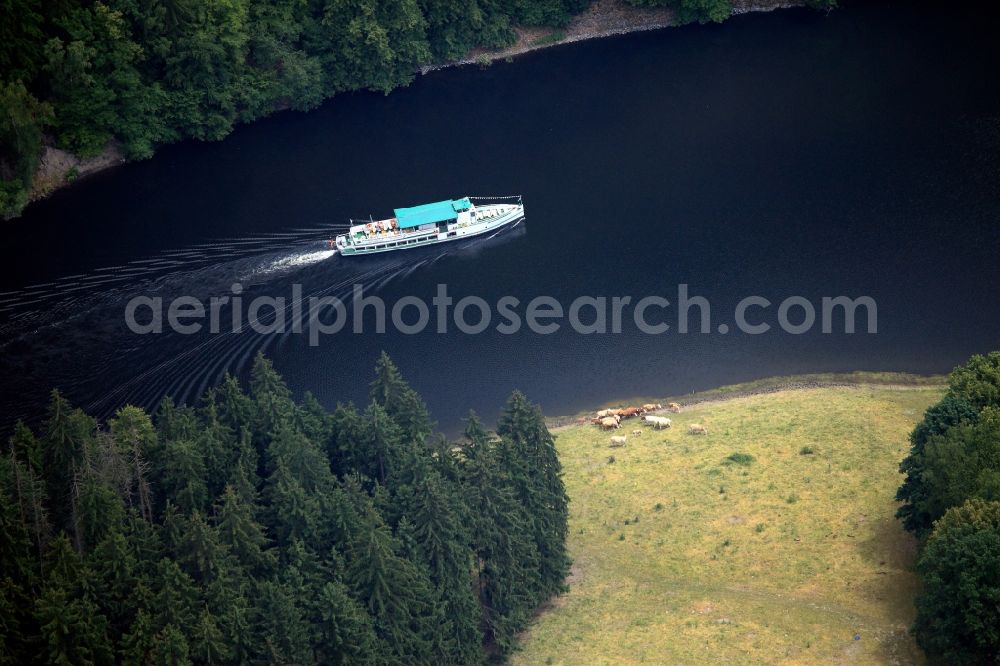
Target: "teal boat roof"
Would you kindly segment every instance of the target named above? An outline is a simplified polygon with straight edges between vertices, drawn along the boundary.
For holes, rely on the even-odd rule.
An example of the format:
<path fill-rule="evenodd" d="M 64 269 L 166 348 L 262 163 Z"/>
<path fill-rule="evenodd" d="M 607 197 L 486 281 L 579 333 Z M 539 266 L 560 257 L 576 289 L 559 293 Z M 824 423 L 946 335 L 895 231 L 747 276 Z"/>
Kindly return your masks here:
<path fill-rule="evenodd" d="M 471 205 L 470 200 L 466 197 L 458 200 L 446 200 L 413 207 L 393 209 L 399 228 L 411 228 L 427 224 L 456 219 L 459 211 L 467 210 Z"/>

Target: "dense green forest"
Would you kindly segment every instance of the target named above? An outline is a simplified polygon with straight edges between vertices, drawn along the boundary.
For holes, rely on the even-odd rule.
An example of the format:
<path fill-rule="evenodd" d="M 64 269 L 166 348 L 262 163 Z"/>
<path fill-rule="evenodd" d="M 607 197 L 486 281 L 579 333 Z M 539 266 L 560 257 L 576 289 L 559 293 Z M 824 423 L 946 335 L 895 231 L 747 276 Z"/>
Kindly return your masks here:
<path fill-rule="evenodd" d="M 247 394 L 231 376 L 193 407 L 164 402 L 153 418 L 137 407 L 124 406 L 104 428 L 55 391 L 39 436 L 18 424 L 0 463 L 0 663 L 107 664 L 476 664 L 507 653 L 537 605 L 563 590 L 569 563 L 565 550 L 567 503 L 554 443 L 539 409 L 514 392 L 490 434 L 471 416 L 462 440 L 453 443 L 436 434 L 423 403 L 385 354 L 378 361 L 366 410 L 341 404 L 330 414 L 309 394 L 298 404 L 266 358 L 256 358 Z"/>
<path fill-rule="evenodd" d="M 911 451 L 899 470 L 907 476 L 896 497 L 903 502 L 898 514 L 907 530 L 914 532 L 922 543 L 917 568 L 925 587 L 917 601 L 917 618 L 914 629 L 918 642 L 935 663 L 962 664 L 996 664 L 1000 658 L 1000 473 L 1000 351 L 975 357 L 949 375 L 949 390 L 941 401 L 929 408 L 911 435 Z"/>
<path fill-rule="evenodd" d="M 585 9 L 591 0 L 212 0 L 205 2 L 188 0 L 0 0 L 0 217 L 16 216 L 23 209 L 46 142 L 85 157 L 99 153 L 114 139 L 127 159 L 149 158 L 157 146 L 185 139 L 219 140 L 239 123 L 252 121 L 280 109 L 310 110 L 338 92 L 365 89 L 387 92 L 411 81 L 419 67 L 465 56 L 473 47 L 500 48 L 515 42 L 514 25 L 565 25 L 573 14 Z M 625 0 L 632 5 L 673 7 L 680 22 L 722 20 L 731 14 L 730 0 Z M 830 6 L 834 0 L 809 0 L 813 6 Z"/>

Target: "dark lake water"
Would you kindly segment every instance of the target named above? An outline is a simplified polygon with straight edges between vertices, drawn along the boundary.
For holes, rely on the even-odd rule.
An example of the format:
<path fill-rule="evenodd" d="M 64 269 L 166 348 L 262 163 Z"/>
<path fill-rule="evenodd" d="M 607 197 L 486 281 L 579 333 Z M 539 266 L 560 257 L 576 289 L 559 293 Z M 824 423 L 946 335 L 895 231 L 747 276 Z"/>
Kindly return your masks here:
<path fill-rule="evenodd" d="M 127 401 L 152 407 L 165 393 L 189 402 L 227 371 L 244 374 L 258 349 L 269 354 L 296 394 L 309 390 L 328 406 L 347 400 L 364 402 L 375 356 L 386 349 L 426 400 L 443 430 L 452 431 L 471 407 L 491 421 L 513 387 L 519 387 L 551 414 L 572 412 L 612 398 L 677 394 L 771 375 L 848 370 L 947 371 L 971 354 L 1000 348 L 1000 49 L 995 18 L 952 7 L 863 4 L 827 15 L 798 10 L 743 16 L 717 26 L 692 26 L 548 49 L 506 63 L 433 72 L 389 95 L 343 94 L 310 114 L 287 112 L 238 130 L 222 143 L 167 146 L 152 159 L 99 174 L 38 203 L 4 229 L 0 307 L 0 422 L 37 417 L 46 393 L 55 385 L 96 415 L 107 416 Z M 290 296 L 293 283 L 307 296 L 340 294 L 357 282 L 389 302 L 411 294 L 429 301 L 440 283 L 456 298 L 551 295 L 567 305 L 578 296 L 662 295 L 674 302 L 679 283 L 711 301 L 713 333 L 646 335 L 626 321 L 621 334 L 521 333 L 330 335 L 315 348 L 297 334 L 134 335 L 122 324 L 125 304 L 131 296 L 226 295 L 234 281 L 244 285 L 246 295 Z M 527 212 L 525 223 L 492 239 L 369 258 L 330 257 L 324 242 L 344 220 L 455 195 L 523 194 Z M 753 316 L 774 324 L 777 303 L 789 296 L 871 296 L 878 304 L 878 334 L 821 333 L 719 334 L 716 323 L 732 324 L 734 304 L 747 295 L 762 295 L 776 304 Z"/>

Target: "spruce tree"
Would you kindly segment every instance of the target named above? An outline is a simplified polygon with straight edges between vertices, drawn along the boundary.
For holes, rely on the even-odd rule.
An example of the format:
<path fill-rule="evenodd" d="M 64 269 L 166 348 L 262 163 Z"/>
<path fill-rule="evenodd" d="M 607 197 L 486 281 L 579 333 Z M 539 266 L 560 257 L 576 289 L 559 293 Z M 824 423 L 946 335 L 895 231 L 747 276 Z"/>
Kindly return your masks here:
<path fill-rule="evenodd" d="M 111 634 L 118 639 L 129 633 L 133 624 L 137 621 L 139 612 L 149 605 L 151 594 L 149 586 L 150 581 L 141 574 L 135 554 L 129 547 L 129 543 L 121 530 L 113 530 L 91 552 L 88 557 L 89 565 L 94 573 L 93 582 L 96 598 L 103 614 L 108 618 Z"/>
<path fill-rule="evenodd" d="M 10 450 L 16 458 L 30 467 L 35 474 L 41 474 L 43 456 L 41 446 L 34 433 L 19 419 L 15 424 L 13 433 L 9 441 Z"/>
<path fill-rule="evenodd" d="M 313 662 L 314 658 L 309 640 L 308 623 L 302 610 L 298 605 L 294 592 L 288 585 L 272 580 L 266 580 L 259 583 L 255 592 L 256 606 L 254 630 L 259 642 L 260 660 L 270 664 L 303 664 Z"/>
<path fill-rule="evenodd" d="M 234 475 L 242 451 L 237 442 L 237 434 L 220 419 L 218 407 L 213 399 L 206 399 L 199 413 L 200 428 L 193 440 L 203 456 L 206 473 L 206 483 L 210 499 L 214 499 L 219 497 L 228 481 Z"/>
<path fill-rule="evenodd" d="M 40 628 L 40 638 L 44 646 L 42 653 L 46 663 L 70 666 L 114 663 L 113 650 L 106 633 L 106 621 L 89 599 L 73 593 L 61 582 L 46 585 L 35 604 L 35 618 Z"/>
<path fill-rule="evenodd" d="M 157 635 L 154 641 L 154 646 L 152 662 L 156 666 L 187 666 L 191 665 L 189 644 L 184 631 L 173 624 L 167 624 Z"/>
<path fill-rule="evenodd" d="M 319 633 L 316 643 L 316 656 L 319 663 L 339 665 L 375 666 L 384 663 L 386 649 L 376 636 L 372 618 L 358 602 L 350 596 L 345 585 L 337 579 L 324 584 L 319 591 L 318 600 L 319 622 Z"/>
<path fill-rule="evenodd" d="M 259 353 L 254 360 L 251 372 L 250 388 L 255 407 L 254 435 L 260 451 L 265 446 L 269 437 L 284 427 L 293 427 L 296 410 L 291 398 L 291 393 L 281 377 L 275 370 L 270 360 Z"/>
<path fill-rule="evenodd" d="M 251 433 L 255 420 L 256 408 L 253 400 L 244 393 L 235 377 L 227 373 L 219 386 L 211 390 L 206 400 L 216 404 L 220 421 L 235 433 L 239 433 L 244 430 Z"/>
<path fill-rule="evenodd" d="M 194 442 L 187 440 L 167 441 L 163 448 L 161 468 L 158 470 L 164 498 L 167 498 L 185 514 L 198 510 L 204 510 L 210 500 L 206 480 L 206 471 L 203 455 Z"/>
<path fill-rule="evenodd" d="M 378 403 L 372 403 L 365 412 L 363 430 L 352 454 L 351 468 L 385 485 L 393 474 L 399 471 L 399 463 L 404 456 L 403 431 Z"/>
<path fill-rule="evenodd" d="M 209 666 L 213 666 L 228 663 L 231 658 L 232 648 L 227 644 L 215 618 L 207 608 L 203 608 L 198 620 L 193 629 L 190 639 L 190 654 L 195 662 Z"/>
<path fill-rule="evenodd" d="M 6 459 L 0 459 L 0 528 L 0 562 L 6 563 L 5 572 L 26 581 L 41 573 L 41 564 L 51 531 L 47 507 L 47 495 L 44 481 L 33 466 L 23 461 L 12 448 Z"/>
<path fill-rule="evenodd" d="M 565 579 L 569 572 L 570 560 L 566 551 L 568 500 L 562 478 L 562 471 L 553 437 L 546 427 L 540 408 L 530 403 L 522 393 L 515 391 L 510 398 L 498 422 L 497 431 L 504 443 L 500 448 L 503 463 L 509 466 L 519 499 L 525 506 L 534 523 L 534 537 L 539 552 L 540 600 L 565 590 Z"/>
<path fill-rule="evenodd" d="M 201 429 L 195 410 L 185 405 L 177 406 L 170 396 L 166 396 L 160 403 L 156 411 L 154 419 L 156 426 L 156 433 L 161 441 L 168 441 L 185 439 L 192 440 L 196 438 Z"/>
<path fill-rule="evenodd" d="M 154 626 L 161 632 L 170 625 L 183 636 L 188 635 L 196 622 L 199 596 L 197 587 L 189 575 L 182 570 L 175 560 L 164 558 L 157 567 L 157 576 L 154 582 L 156 588 L 151 609 L 153 614 Z"/>
<path fill-rule="evenodd" d="M 467 465 L 466 490 L 473 523 L 473 543 L 476 556 L 475 569 L 478 581 L 478 591 L 489 642 L 497 646 L 501 653 L 507 653 L 513 648 L 516 634 L 526 627 L 532 611 L 539 601 L 538 594 L 541 584 L 539 570 L 539 552 L 533 533 L 534 523 L 527 507 L 520 499 L 511 478 L 511 471 L 497 450 L 501 443 L 493 442 L 486 446 L 479 446 L 476 457 Z"/>
<path fill-rule="evenodd" d="M 401 664 L 426 664 L 434 660 L 433 641 L 436 630 L 431 602 L 433 595 L 431 583 L 418 567 L 411 562 L 397 555 L 398 543 L 368 500 L 358 497 L 354 491 L 360 529 L 351 535 L 346 551 L 348 562 L 345 574 L 345 581 L 374 618 L 376 633 L 392 651 L 386 663 Z"/>
<path fill-rule="evenodd" d="M 186 522 L 186 527 L 177 558 L 178 562 L 197 584 L 203 587 L 218 579 L 224 572 L 229 554 L 226 546 L 221 543 L 217 531 L 208 523 L 200 512 L 195 511 Z"/>
<path fill-rule="evenodd" d="M 312 442 L 325 452 L 331 435 L 332 425 L 332 416 L 319 402 L 311 392 L 306 391 L 301 405 L 296 409 L 295 428 L 302 433 Z"/>
<path fill-rule="evenodd" d="M 63 663 L 184 664 L 191 663 L 472 664 L 484 661 L 484 640 L 508 652 L 536 606 L 561 586 L 560 563 L 565 564 L 565 499 L 552 440 L 537 409 L 516 393 L 501 419 L 501 438 L 493 437 L 471 418 L 465 441 L 456 446 L 431 433 L 430 419 L 420 398 L 403 380 L 386 355 L 378 362 L 370 407 L 361 415 L 349 404 L 328 414 L 311 395 L 299 406 L 269 362 L 259 356 L 254 365 L 249 399 L 230 376 L 194 409 L 163 400 L 154 423 L 142 409 L 125 405 L 104 430 L 55 391 L 41 439 L 37 443 L 28 428 L 18 425 L 0 464 L 0 662 L 22 662 L 41 646 L 43 660 Z"/>
<path fill-rule="evenodd" d="M 254 520 L 252 505 L 245 501 L 232 486 L 227 486 L 217 509 L 215 519 L 220 541 L 232 554 L 238 564 L 248 572 L 262 574 L 273 568 L 277 564 L 273 554 L 266 550 L 268 543 L 263 527 Z"/>
<path fill-rule="evenodd" d="M 310 495 L 294 477 L 282 460 L 279 459 L 275 470 L 268 479 L 264 494 L 267 505 L 265 517 L 269 531 L 279 545 L 285 546 L 295 539 L 308 538 L 314 531 L 320 516 L 316 499 Z"/>
<path fill-rule="evenodd" d="M 151 474 L 156 474 L 162 467 L 162 449 L 154 427 L 148 415 L 138 407 L 126 406 L 117 412 L 116 417 L 111 422 L 111 434 L 121 458 L 125 463 L 124 486 L 127 503 L 139 507 L 140 514 L 148 521 L 153 521 L 153 498 L 149 482 Z"/>
<path fill-rule="evenodd" d="M 144 666 L 152 662 L 152 656 L 156 645 L 157 637 L 153 628 L 153 621 L 146 609 L 140 609 L 135 619 L 125 634 L 121 638 L 119 649 L 122 663 L 128 666 Z"/>
<path fill-rule="evenodd" d="M 94 547 L 111 532 L 121 529 L 125 514 L 125 509 L 120 498 L 115 490 L 93 473 L 89 473 L 75 482 L 75 499 L 73 513 L 73 524 L 77 542 L 82 549 L 86 550 Z"/>
<path fill-rule="evenodd" d="M 417 444 L 423 442 L 433 429 L 426 406 L 415 391 L 404 381 L 398 369 L 387 354 L 383 351 L 376 363 L 374 380 L 371 384 L 370 395 L 371 402 L 380 406 L 399 426 L 408 441 Z"/>
<path fill-rule="evenodd" d="M 447 636 L 448 662 L 470 664 L 483 661 L 480 630 L 481 614 L 471 583 L 472 552 L 469 546 L 472 536 L 468 528 L 467 516 L 458 496 L 436 470 L 425 463 L 417 465 L 413 482 L 399 493 L 396 507 L 412 525 L 412 533 L 418 560 L 425 565 L 440 598 L 449 621 L 451 636 Z"/>
<path fill-rule="evenodd" d="M 364 427 L 363 419 L 353 404 L 338 404 L 331 416 L 330 423 L 330 435 L 326 443 L 325 449 L 332 469 L 336 474 L 341 475 L 350 471 L 359 471 L 356 465 L 358 458 L 357 452 L 361 444 Z"/>
<path fill-rule="evenodd" d="M 113 647 L 108 635 L 108 621 L 99 610 L 91 594 L 83 584 L 89 574 L 67 537 L 64 533 L 53 540 L 47 554 L 46 580 L 34 606 L 34 619 L 39 628 L 45 659 L 48 663 L 63 664 L 113 664 Z"/>
<path fill-rule="evenodd" d="M 78 409 L 73 408 L 58 390 L 52 390 L 47 418 L 43 427 L 43 466 L 54 522 L 57 526 L 64 527 L 69 525 L 71 501 L 70 492 L 73 479 L 84 459 L 86 451 L 96 430 L 96 422 Z"/>

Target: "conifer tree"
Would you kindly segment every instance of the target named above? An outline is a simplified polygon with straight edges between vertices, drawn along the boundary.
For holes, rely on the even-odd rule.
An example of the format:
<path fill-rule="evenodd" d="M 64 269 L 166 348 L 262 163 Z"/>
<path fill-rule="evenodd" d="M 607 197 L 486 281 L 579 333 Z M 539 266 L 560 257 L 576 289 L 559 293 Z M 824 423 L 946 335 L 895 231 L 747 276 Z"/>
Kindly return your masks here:
<path fill-rule="evenodd" d="M 34 646 L 29 645 L 29 639 L 33 637 L 30 628 L 34 623 L 31 615 L 32 597 L 21 583 L 16 582 L 8 575 L 0 580 L 0 665 L 14 665 L 28 661 L 30 651 Z"/>
<path fill-rule="evenodd" d="M 46 491 L 44 482 L 33 466 L 24 462 L 12 448 L 7 458 L 0 461 L 0 542 L 0 561 L 9 563 L 9 574 L 17 574 L 22 580 L 41 573 L 40 567 L 51 532 L 51 527 L 48 516 Z"/>
<path fill-rule="evenodd" d="M 295 539 L 305 539 L 315 530 L 319 515 L 317 503 L 294 477 L 280 458 L 276 468 L 269 478 L 265 490 L 265 496 L 268 506 L 265 516 L 269 530 L 279 545 L 285 546 Z"/>
<path fill-rule="evenodd" d="M 539 552 L 540 600 L 564 591 L 570 563 L 566 550 L 568 499 L 562 479 L 562 470 L 555 447 L 554 439 L 546 426 L 540 409 L 530 403 L 522 393 L 515 391 L 510 398 L 498 422 L 497 432 L 505 443 L 500 449 L 503 463 L 512 470 L 512 478 L 520 500 L 525 506 L 534 523 L 534 537 Z"/>
<path fill-rule="evenodd" d="M 39 628 L 46 662 L 60 664 L 109 664 L 113 662 L 113 648 L 107 632 L 107 619 L 99 611 L 91 596 L 82 585 L 88 575 L 83 564 L 66 535 L 62 533 L 52 541 L 47 557 L 46 580 L 34 608 L 34 618 Z"/>
<path fill-rule="evenodd" d="M 330 472 L 328 460 L 323 452 L 303 434 L 289 426 L 282 426 L 274 435 L 267 449 L 268 471 L 272 473 L 279 462 L 284 465 L 293 478 L 309 493 L 315 493 L 330 487 L 333 478 Z"/>
<path fill-rule="evenodd" d="M 330 425 L 330 435 L 327 441 L 325 449 L 332 469 L 336 474 L 341 475 L 350 471 L 360 471 L 356 466 L 359 461 L 357 449 L 363 436 L 364 424 L 361 416 L 353 404 L 338 404 L 331 416 Z"/>
<path fill-rule="evenodd" d="M 373 666 L 384 663 L 386 650 L 375 634 L 372 618 L 358 602 L 350 596 L 345 585 L 337 579 L 323 584 L 318 596 L 319 632 L 316 643 L 317 661 L 327 664 Z"/>
<path fill-rule="evenodd" d="M 185 405 L 177 406 L 170 396 L 166 396 L 160 403 L 155 414 L 156 432 L 160 441 L 164 442 L 184 439 L 189 440 L 194 440 L 201 430 L 195 410 Z"/>
<path fill-rule="evenodd" d="M 162 449 L 154 427 L 148 415 L 142 409 L 127 405 L 116 413 L 116 418 L 111 421 L 111 435 L 124 462 L 127 474 L 123 483 L 127 502 L 138 507 L 141 515 L 148 521 L 153 521 L 153 498 L 149 480 L 154 464 L 162 464 Z"/>
<path fill-rule="evenodd" d="M 163 448 L 161 467 L 158 474 L 163 491 L 163 495 L 171 500 L 182 512 L 187 513 L 197 510 L 203 510 L 207 505 L 209 500 L 204 459 L 201 452 L 194 443 L 188 440 L 167 441 Z"/>
<path fill-rule="evenodd" d="M 319 402 L 311 392 L 306 391 L 301 405 L 296 410 L 295 428 L 323 451 L 326 451 L 332 428 L 332 418 L 330 414 Z"/>
<path fill-rule="evenodd" d="M 260 641 L 260 660 L 272 664 L 302 664 L 314 661 L 309 639 L 308 624 L 302 610 L 297 604 L 293 590 L 288 586 L 280 582 L 266 579 L 258 584 L 256 594 L 255 633 Z"/>
<path fill-rule="evenodd" d="M 481 613 L 471 585 L 472 553 L 469 547 L 472 538 L 467 526 L 467 517 L 458 497 L 436 471 L 425 462 L 415 464 L 415 476 L 411 484 L 399 493 L 396 507 L 412 525 L 412 538 L 415 543 L 418 561 L 425 565 L 441 600 L 453 634 L 447 638 L 448 662 L 470 664 L 483 661 L 480 630 Z"/>
<path fill-rule="evenodd" d="M 157 635 L 154 641 L 153 662 L 156 666 L 188 666 L 192 663 L 189 655 L 190 651 L 189 644 L 184 632 L 178 627 L 171 623 L 166 625 Z"/>
<path fill-rule="evenodd" d="M 221 543 L 217 532 L 205 519 L 199 511 L 195 511 L 186 521 L 186 527 L 179 550 L 177 560 L 198 585 L 205 587 L 217 579 L 223 574 L 229 550 Z"/>
<path fill-rule="evenodd" d="M 109 532 L 120 529 L 125 516 L 125 510 L 120 498 L 112 487 L 105 483 L 94 473 L 89 473 L 75 481 L 75 498 L 73 514 L 73 524 L 77 542 L 81 548 L 85 550 L 96 546 Z"/>
<path fill-rule="evenodd" d="M 353 533 L 347 547 L 348 562 L 344 580 L 373 616 L 376 633 L 392 651 L 387 663 L 409 664 L 433 661 L 434 616 L 431 602 L 433 596 L 431 583 L 415 564 L 395 554 L 398 544 L 369 501 L 356 496 L 355 502 L 361 520 L 360 529 Z"/>
<path fill-rule="evenodd" d="M 511 480 L 511 471 L 507 468 L 498 452 L 500 442 L 491 442 L 488 446 L 478 445 L 476 457 L 467 465 L 467 483 L 468 503 L 474 523 L 473 533 L 479 596 L 489 640 L 504 654 L 513 648 L 516 634 L 527 626 L 531 611 L 538 602 L 540 584 L 538 547 L 533 536 L 533 521 L 528 509 L 520 499 Z"/>
<path fill-rule="evenodd" d="M 399 471 L 399 463 L 403 456 L 403 433 L 394 421 L 378 403 L 372 403 L 365 412 L 363 431 L 359 441 L 355 444 L 350 465 L 355 470 L 384 485 L 388 482 L 393 473 Z"/>
<path fill-rule="evenodd" d="M 380 406 L 398 424 L 406 440 L 415 444 L 422 443 L 431 432 L 433 427 L 426 406 L 415 391 L 404 381 L 398 369 L 387 354 L 383 351 L 376 363 L 375 378 L 371 384 L 370 395 L 371 402 Z"/>
<path fill-rule="evenodd" d="M 210 391 L 207 400 L 216 404 L 220 421 L 235 433 L 239 433 L 244 430 L 250 432 L 254 425 L 256 410 L 253 400 L 243 392 L 236 378 L 227 373 L 219 386 Z"/>
<path fill-rule="evenodd" d="M 194 624 L 197 617 L 198 593 L 197 587 L 191 577 L 182 570 L 175 560 L 164 558 L 157 567 L 156 589 L 152 605 L 154 624 L 161 632 L 171 625 L 182 636 L 188 635 Z"/>
<path fill-rule="evenodd" d="M 385 355 L 378 364 L 371 403 L 363 414 L 340 404 L 331 415 L 310 395 L 298 406 L 282 380 L 263 356 L 255 360 L 249 399 L 232 376 L 206 395 L 197 410 L 163 400 L 154 423 L 142 409 L 125 405 L 103 430 L 56 392 L 39 442 L 20 424 L 0 461 L 0 661 L 21 663 L 41 647 L 43 660 L 61 663 L 183 664 L 280 663 L 380 664 L 483 663 L 485 642 L 509 652 L 536 605 L 561 588 L 565 565 L 565 498 L 552 439 L 537 408 L 515 393 L 501 419 L 500 438 L 490 435 L 473 416 L 458 446 L 431 434 L 430 420 L 422 402 Z"/>
<path fill-rule="evenodd" d="M 254 431 L 260 446 L 264 446 L 268 437 L 283 427 L 292 428 L 296 410 L 291 398 L 291 393 L 269 359 L 259 352 L 254 361 L 251 373 L 250 388 L 255 407 Z"/>
<path fill-rule="evenodd" d="M 140 609 L 134 621 L 121 639 L 119 652 L 121 656 L 122 663 L 131 666 L 142 666 L 151 663 L 157 639 L 153 627 L 153 621 L 146 609 Z"/>
<path fill-rule="evenodd" d="M 96 429 L 96 422 L 78 409 L 73 408 L 58 390 L 52 390 L 48 411 L 48 415 L 43 428 L 43 466 L 54 523 L 60 526 L 68 525 L 71 504 L 70 491 L 73 479 L 85 456 L 85 451 L 91 440 Z"/>
<path fill-rule="evenodd" d="M 108 618 L 110 631 L 113 636 L 120 638 L 129 633 L 131 627 L 137 620 L 139 612 L 149 605 L 150 599 L 149 581 L 141 574 L 134 552 L 130 549 L 128 541 L 121 530 L 113 530 L 88 554 L 89 565 L 94 573 L 93 583 L 96 599 L 103 614 Z"/>
<path fill-rule="evenodd" d="M 264 573 L 276 565 L 275 557 L 266 550 L 268 542 L 263 527 L 254 520 L 252 506 L 241 497 L 232 486 L 227 486 L 217 509 L 215 519 L 221 543 L 229 549 L 238 564 L 250 573 Z"/>
<path fill-rule="evenodd" d="M 32 471 L 36 474 L 42 474 L 42 462 L 43 458 L 41 446 L 31 429 L 20 420 L 14 425 L 14 430 L 9 442 L 11 450 L 15 457 L 23 463 L 31 467 Z"/>
<path fill-rule="evenodd" d="M 193 629 L 190 642 L 190 650 L 191 656 L 197 663 L 212 666 L 228 663 L 231 656 L 232 650 L 226 642 L 215 618 L 205 607 L 201 612 L 197 622 Z"/>
<path fill-rule="evenodd" d="M 106 621 L 89 599 L 73 594 L 67 585 L 61 582 L 46 585 L 37 601 L 35 607 L 35 617 L 40 629 L 40 637 L 44 644 L 43 652 L 45 661 L 52 664 L 71 665 L 110 664 L 114 663 L 112 647 L 106 633 Z"/>
<path fill-rule="evenodd" d="M 197 448 L 202 452 L 206 471 L 206 483 L 210 498 L 218 498 L 226 485 L 236 472 L 236 467 L 239 463 L 242 449 L 237 442 L 237 436 L 232 429 L 223 423 L 219 415 L 218 407 L 212 399 L 206 399 L 204 405 L 199 411 L 200 428 L 194 439 Z"/>

